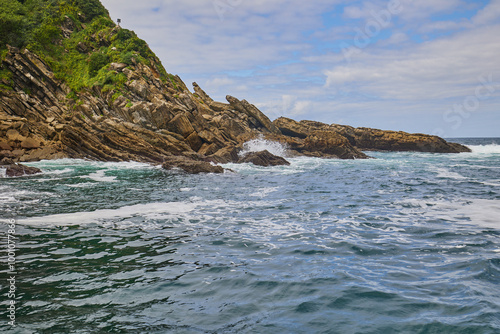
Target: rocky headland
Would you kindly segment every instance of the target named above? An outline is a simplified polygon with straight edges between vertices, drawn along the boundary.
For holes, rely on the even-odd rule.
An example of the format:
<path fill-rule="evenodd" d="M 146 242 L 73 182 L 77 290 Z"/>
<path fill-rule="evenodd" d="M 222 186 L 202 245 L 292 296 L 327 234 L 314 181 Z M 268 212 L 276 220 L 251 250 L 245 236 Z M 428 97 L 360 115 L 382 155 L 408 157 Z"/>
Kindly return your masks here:
<path fill-rule="evenodd" d="M 42 41 L 19 43 L 16 47 L 12 40 L 2 40 L 2 50 L 0 93 L 0 160 L 6 158 L 15 163 L 46 159 L 75 158 L 109 161 L 137 161 L 160 164 L 167 168 L 177 167 L 190 172 L 208 171 L 220 172 L 221 168 L 212 169 L 214 163 L 243 162 L 240 153 L 245 142 L 258 137 L 285 143 L 292 155 L 347 159 L 361 159 L 369 157 L 361 151 L 373 150 L 454 153 L 469 151 L 467 147 L 449 142 L 435 136 L 326 124 L 310 121 L 296 121 L 281 117 L 273 122 L 251 103 L 231 96 L 226 96 L 226 102 L 213 101 L 195 82 L 191 92 L 180 78 L 166 72 L 159 60 L 144 42 L 133 33 L 114 24 L 99 1 L 91 1 L 93 11 L 78 5 L 79 1 L 72 1 L 73 7 L 69 9 L 61 4 L 53 8 L 53 20 L 56 24 L 47 45 Z"/>

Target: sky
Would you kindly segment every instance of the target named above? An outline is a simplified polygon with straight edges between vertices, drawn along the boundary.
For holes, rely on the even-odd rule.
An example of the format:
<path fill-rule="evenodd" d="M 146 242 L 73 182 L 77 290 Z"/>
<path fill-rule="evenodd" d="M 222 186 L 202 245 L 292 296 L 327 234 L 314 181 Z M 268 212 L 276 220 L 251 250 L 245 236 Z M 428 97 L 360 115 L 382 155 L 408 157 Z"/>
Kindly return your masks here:
<path fill-rule="evenodd" d="M 114 20 L 120 18 L 122 27 L 133 30 L 150 45 L 169 73 L 178 74 L 189 87 L 195 81 L 215 100 L 224 102 L 227 94 L 253 103 L 272 120 L 282 116 L 298 120 L 304 119 L 355 126 L 433 134 L 447 138 L 460 137 L 500 137 L 500 0 L 463 1 L 459 0 L 378 0 L 370 1 L 315 0 L 101 0 Z"/>

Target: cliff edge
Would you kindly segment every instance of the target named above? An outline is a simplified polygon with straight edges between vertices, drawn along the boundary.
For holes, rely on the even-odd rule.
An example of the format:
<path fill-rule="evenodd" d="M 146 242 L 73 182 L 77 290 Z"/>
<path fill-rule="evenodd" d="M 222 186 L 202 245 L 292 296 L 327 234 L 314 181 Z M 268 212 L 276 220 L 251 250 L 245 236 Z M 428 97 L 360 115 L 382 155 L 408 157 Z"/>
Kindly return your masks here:
<path fill-rule="evenodd" d="M 214 101 L 194 82 L 192 93 L 179 77 L 166 72 L 159 60 L 145 43 L 132 32 L 113 23 L 104 7 L 97 0 L 85 1 L 45 1 L 21 3 L 13 0 L 2 2 L 2 14 L 10 21 L 0 27 L 1 50 L 0 87 L 0 159 L 7 158 L 17 162 L 37 161 L 42 159 L 79 158 L 108 161 L 139 161 L 162 164 L 168 157 L 181 156 L 194 160 L 219 162 L 236 162 L 243 143 L 259 136 L 285 143 L 297 155 L 350 159 L 367 157 L 361 150 L 411 150 L 431 152 L 466 152 L 467 148 L 457 144 L 451 144 L 437 137 L 324 124 L 310 121 L 297 122 L 289 119 L 281 118 L 273 122 L 251 103 L 228 95 L 224 103 Z"/>

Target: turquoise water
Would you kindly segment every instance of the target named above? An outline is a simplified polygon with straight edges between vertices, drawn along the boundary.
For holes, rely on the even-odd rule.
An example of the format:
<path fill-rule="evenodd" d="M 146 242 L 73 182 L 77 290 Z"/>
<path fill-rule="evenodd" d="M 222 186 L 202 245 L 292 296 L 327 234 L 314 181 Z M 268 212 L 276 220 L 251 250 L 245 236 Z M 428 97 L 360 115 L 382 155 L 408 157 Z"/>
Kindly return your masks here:
<path fill-rule="evenodd" d="M 368 153 L 377 159 L 352 161 L 293 157 L 291 166 L 266 168 L 231 164 L 224 166 L 236 172 L 219 175 L 185 175 L 138 163 L 106 163 L 77 160 L 44 161 L 30 164 L 44 170 L 42 175 L 12 179 L 0 178 L 0 205 L 3 219 L 16 218 L 19 244 L 16 254 L 16 329 L 7 324 L 7 281 L 2 279 L 0 331 L 10 333 L 500 333 L 500 139 L 466 140 L 473 152 L 452 155 L 419 153 Z M 0 226 L 3 236 L 8 228 L 4 221 Z M 1 276 L 8 276 L 5 264 Z M 3 242 L 2 254 L 5 259 L 6 247 Z"/>

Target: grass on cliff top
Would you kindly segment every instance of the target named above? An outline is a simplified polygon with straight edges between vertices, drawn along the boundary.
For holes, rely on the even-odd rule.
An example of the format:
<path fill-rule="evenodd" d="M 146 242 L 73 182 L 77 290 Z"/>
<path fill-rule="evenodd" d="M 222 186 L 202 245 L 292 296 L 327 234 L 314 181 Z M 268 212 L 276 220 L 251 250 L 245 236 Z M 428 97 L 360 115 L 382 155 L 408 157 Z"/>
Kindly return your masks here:
<path fill-rule="evenodd" d="M 102 91 L 121 91 L 127 79 L 124 74 L 109 71 L 109 64 L 116 62 L 133 66 L 139 63 L 145 64 L 155 69 L 163 81 L 171 81 L 175 88 L 180 84 L 175 77 L 167 73 L 146 42 L 142 40 L 132 31 L 120 28 L 110 19 L 108 11 L 103 7 L 99 0 L 27 0 L 23 1 L 13 0 L 0 0 L 0 55 L 3 60 L 7 52 L 7 44 L 21 48 L 27 48 L 42 58 L 52 69 L 56 77 L 66 83 L 75 95 L 82 90 L 95 86 L 101 87 Z M 7 86 L 10 80 L 8 71 L 0 67 L 0 85 Z"/>

